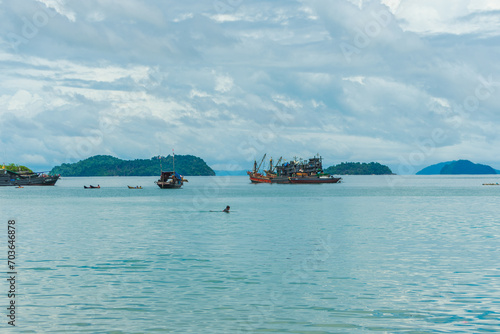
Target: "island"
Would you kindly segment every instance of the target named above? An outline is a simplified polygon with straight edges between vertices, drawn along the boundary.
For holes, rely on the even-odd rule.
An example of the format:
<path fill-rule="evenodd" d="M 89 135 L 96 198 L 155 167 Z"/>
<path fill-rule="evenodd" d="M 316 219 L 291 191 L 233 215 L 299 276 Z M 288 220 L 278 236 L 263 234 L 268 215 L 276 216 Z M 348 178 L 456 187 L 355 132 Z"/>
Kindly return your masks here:
<path fill-rule="evenodd" d="M 75 163 L 65 163 L 52 169 L 50 174 L 55 175 L 60 174 L 63 176 L 159 176 L 162 170 L 167 171 L 173 170 L 174 159 L 170 154 L 166 157 L 160 156 L 156 156 L 149 159 L 124 160 L 108 155 L 97 155 Z M 175 171 L 182 175 L 189 176 L 214 176 L 215 172 L 206 164 L 204 160 L 198 157 L 190 155 L 175 155 Z"/>
<path fill-rule="evenodd" d="M 455 161 L 444 162 L 432 165 L 425 168 L 416 173 L 416 175 L 484 175 L 497 174 L 497 171 L 491 167 L 487 165 L 479 164 L 474 163 L 468 160 L 459 160 Z"/>
<path fill-rule="evenodd" d="M 391 170 L 388 166 L 375 162 L 366 163 L 354 162 L 342 162 L 340 164 L 328 167 L 324 172 L 328 174 L 345 175 L 391 175 L 393 174 Z"/>

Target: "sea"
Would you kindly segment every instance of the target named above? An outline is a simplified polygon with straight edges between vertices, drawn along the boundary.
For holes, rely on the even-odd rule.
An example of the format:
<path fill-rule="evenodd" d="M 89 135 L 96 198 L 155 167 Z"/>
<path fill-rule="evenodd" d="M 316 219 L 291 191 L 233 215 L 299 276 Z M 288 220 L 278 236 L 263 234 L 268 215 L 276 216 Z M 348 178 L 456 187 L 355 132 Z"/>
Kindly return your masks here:
<path fill-rule="evenodd" d="M 500 176 L 393 176 L 344 176 L 341 184 L 300 185 L 284 184 L 251 184 L 246 176 L 189 177 L 181 190 L 160 189 L 153 183 L 158 177 L 62 177 L 54 187 L 0 187 L 1 244 L 0 333 L 256 333 L 500 333 L 500 186 L 482 184 L 500 182 Z M 13 300 L 15 306 L 13 327 L 10 306 Z M 100 185 L 101 189 L 83 189 L 90 184 Z M 15 234 L 8 231 L 9 220 L 15 227 Z M 231 207 L 230 213 L 221 212 L 227 205 Z M 140 186 L 144 189 L 130 189 L 126 186 Z M 15 254 L 7 252 L 13 243 Z M 16 264 L 8 268 L 8 258 Z"/>

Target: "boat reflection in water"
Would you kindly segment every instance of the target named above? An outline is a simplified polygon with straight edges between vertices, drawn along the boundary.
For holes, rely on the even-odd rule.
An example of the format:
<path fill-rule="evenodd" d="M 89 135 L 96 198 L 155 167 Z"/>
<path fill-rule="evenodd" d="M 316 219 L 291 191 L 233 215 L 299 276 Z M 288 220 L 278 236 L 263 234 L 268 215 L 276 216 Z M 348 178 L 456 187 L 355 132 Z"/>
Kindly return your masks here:
<path fill-rule="evenodd" d="M 305 160 L 300 160 L 294 159 L 293 161 L 280 164 L 282 158 L 279 159 L 277 164 L 273 167 L 273 162 L 270 158 L 269 169 L 263 171 L 264 173 L 259 172 L 261 166 L 266 156 L 266 153 L 257 167 L 257 161 L 254 161 L 254 166 L 253 170 L 247 172 L 252 183 L 278 183 L 283 184 L 287 183 L 300 184 L 341 183 L 341 178 L 334 177 L 323 172 L 322 163 L 322 158 L 319 156 Z"/>

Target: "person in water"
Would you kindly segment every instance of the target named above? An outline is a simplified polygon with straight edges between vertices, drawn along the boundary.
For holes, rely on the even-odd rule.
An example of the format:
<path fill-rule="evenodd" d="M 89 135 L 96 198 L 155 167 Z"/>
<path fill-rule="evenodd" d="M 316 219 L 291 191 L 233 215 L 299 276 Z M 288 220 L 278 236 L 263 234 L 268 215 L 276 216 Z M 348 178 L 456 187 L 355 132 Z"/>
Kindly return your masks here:
<path fill-rule="evenodd" d="M 229 205 L 227 206 L 226 207 L 223 211 L 224 212 L 229 213 L 230 209 L 230 206 Z"/>

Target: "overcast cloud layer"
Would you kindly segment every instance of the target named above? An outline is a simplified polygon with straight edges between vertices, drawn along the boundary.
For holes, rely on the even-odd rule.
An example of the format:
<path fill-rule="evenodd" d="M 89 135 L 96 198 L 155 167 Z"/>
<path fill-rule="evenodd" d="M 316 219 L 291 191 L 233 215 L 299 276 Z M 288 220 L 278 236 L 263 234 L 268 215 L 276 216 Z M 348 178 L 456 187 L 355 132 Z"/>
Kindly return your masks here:
<path fill-rule="evenodd" d="M 500 168 L 500 2 L 491 0 L 392 0 L 376 1 L 318 0 L 252 0 L 179 1 L 93 0 L 0 0 L 0 163 L 15 162 L 45 170 L 64 162 L 74 162 L 96 154 L 108 154 L 125 159 L 145 158 L 172 153 L 200 155 L 214 169 L 246 169 L 266 152 L 276 158 L 309 157 L 320 152 L 327 165 L 348 161 L 377 161 L 388 165 L 398 174 L 415 173 L 421 167 L 438 162 L 463 158 Z"/>

